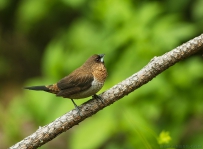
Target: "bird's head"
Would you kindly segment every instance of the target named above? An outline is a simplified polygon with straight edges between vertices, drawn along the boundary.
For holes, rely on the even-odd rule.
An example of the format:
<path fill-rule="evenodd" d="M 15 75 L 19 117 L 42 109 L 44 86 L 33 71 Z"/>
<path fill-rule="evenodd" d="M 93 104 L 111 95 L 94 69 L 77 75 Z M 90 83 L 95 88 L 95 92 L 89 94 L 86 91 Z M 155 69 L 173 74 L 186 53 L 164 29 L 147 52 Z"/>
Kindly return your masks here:
<path fill-rule="evenodd" d="M 86 64 L 90 66 L 90 65 L 95 64 L 104 64 L 104 56 L 106 55 L 102 54 L 95 54 L 89 58 L 85 63 Z"/>
<path fill-rule="evenodd" d="M 102 54 L 96 55 L 96 54 L 92 56 L 92 57 L 96 63 L 104 63 L 104 56 L 106 55 Z"/>
<path fill-rule="evenodd" d="M 95 54 L 92 56 L 84 63 L 85 67 L 93 68 L 94 67 L 104 66 L 104 56 L 106 55 L 102 54 Z"/>

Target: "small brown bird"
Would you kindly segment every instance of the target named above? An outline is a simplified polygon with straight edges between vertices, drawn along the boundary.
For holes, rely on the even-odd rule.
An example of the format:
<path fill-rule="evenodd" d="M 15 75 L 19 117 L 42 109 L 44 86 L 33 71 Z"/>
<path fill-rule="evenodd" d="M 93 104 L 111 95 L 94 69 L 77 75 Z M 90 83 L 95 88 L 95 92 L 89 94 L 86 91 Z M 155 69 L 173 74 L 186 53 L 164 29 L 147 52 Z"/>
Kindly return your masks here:
<path fill-rule="evenodd" d="M 78 107 L 75 103 L 73 99 L 78 99 L 85 98 L 90 96 L 94 96 L 100 99 L 102 99 L 100 97 L 95 94 L 103 87 L 105 80 L 107 76 L 107 71 L 104 64 L 104 54 L 95 55 L 96 55 L 91 56 L 84 64 L 62 79 L 58 82 L 54 84 L 45 86 L 37 86 L 25 87 L 25 89 L 41 91 L 45 91 L 51 93 L 56 94 L 56 96 L 61 96 L 65 98 L 70 98 L 74 105 L 77 110 L 79 111 Z"/>

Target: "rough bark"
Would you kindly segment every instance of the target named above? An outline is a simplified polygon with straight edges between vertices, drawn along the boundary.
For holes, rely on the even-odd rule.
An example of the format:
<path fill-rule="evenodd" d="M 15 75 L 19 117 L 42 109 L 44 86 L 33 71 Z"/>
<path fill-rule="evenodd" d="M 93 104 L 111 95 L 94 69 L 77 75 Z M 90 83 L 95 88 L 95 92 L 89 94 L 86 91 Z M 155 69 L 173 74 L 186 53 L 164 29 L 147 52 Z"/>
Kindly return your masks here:
<path fill-rule="evenodd" d="M 159 74 L 181 60 L 186 58 L 195 53 L 201 50 L 200 48 L 203 44 L 203 33 L 201 35 L 187 42 L 168 52 L 161 56 L 155 57 L 142 69 L 138 72 L 104 92 L 100 95 L 103 99 L 103 103 L 102 101 L 96 99 L 92 99 L 83 104 L 79 106 L 81 110 L 80 115 L 78 115 L 77 111 L 74 109 L 69 112 L 58 118 L 54 121 L 49 124 L 39 128 L 37 131 L 11 147 L 9 149 L 18 149 L 16 148 L 25 149 L 32 149 L 37 148 L 41 146 L 49 141 L 53 139 L 61 133 L 66 131 L 75 125 L 79 124 L 79 123 L 92 115 L 96 113 L 100 110 L 111 104 L 132 92 L 136 89 L 145 84 L 154 78 Z"/>

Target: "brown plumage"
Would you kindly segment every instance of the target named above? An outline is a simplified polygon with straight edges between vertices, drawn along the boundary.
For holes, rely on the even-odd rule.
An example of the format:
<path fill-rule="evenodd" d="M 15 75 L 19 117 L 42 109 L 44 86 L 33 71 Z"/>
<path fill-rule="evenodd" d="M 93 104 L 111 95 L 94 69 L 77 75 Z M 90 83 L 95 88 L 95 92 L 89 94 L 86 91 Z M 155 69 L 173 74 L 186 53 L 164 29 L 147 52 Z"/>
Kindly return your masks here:
<path fill-rule="evenodd" d="M 104 65 L 104 54 L 96 55 L 96 54 L 92 56 L 84 63 L 84 64 L 62 79 L 58 82 L 54 84 L 45 86 L 37 86 L 25 87 L 25 89 L 36 90 L 49 92 L 55 94 L 57 95 L 55 96 L 61 96 L 65 98 L 70 98 L 77 109 L 79 110 L 73 99 L 79 99 L 88 97 L 94 95 L 103 87 L 105 80 L 107 76 L 107 71 Z"/>

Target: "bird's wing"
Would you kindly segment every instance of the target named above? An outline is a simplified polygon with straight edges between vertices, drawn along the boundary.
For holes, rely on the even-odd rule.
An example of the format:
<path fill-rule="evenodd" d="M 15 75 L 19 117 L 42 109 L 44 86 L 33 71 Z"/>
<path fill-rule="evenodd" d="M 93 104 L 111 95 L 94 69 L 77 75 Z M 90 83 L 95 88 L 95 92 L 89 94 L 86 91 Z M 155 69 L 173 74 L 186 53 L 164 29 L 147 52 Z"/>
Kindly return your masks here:
<path fill-rule="evenodd" d="M 60 90 L 58 94 L 57 95 L 57 96 L 68 97 L 71 95 L 76 94 L 79 92 L 84 91 L 91 87 L 92 83 L 92 82 L 94 79 L 92 74 L 84 73 L 74 73 L 73 75 L 71 74 L 68 76 L 60 80 L 57 84 L 57 85 Z"/>

